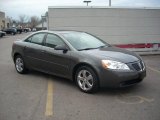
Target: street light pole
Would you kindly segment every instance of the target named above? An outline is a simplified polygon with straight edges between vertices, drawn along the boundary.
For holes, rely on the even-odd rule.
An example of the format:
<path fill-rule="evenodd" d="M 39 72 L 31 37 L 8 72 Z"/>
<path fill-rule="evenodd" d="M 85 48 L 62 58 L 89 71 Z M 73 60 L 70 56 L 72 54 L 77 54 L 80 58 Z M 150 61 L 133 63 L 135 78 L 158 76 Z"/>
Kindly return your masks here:
<path fill-rule="evenodd" d="M 87 3 L 87 7 L 88 5 L 88 4 L 92 1 L 86 0 L 82 2 Z"/>
<path fill-rule="evenodd" d="M 44 28 L 44 21 L 46 20 L 46 16 L 44 15 L 43 17 L 41 14 L 42 24 L 42 31 Z"/>
<path fill-rule="evenodd" d="M 109 0 L 109 5 L 111 8 L 111 0 Z"/>

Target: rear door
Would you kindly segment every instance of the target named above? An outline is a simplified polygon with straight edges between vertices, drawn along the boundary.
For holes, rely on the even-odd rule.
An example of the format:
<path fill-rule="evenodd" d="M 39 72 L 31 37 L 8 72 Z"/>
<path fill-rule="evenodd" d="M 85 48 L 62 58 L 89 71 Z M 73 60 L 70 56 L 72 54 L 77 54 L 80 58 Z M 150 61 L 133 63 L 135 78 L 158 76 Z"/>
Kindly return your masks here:
<path fill-rule="evenodd" d="M 31 68 L 37 69 L 39 70 L 43 70 L 43 63 L 42 56 L 43 52 L 44 52 L 42 48 L 44 44 L 44 38 L 46 34 L 47 33 L 37 33 L 25 40 L 27 43 L 24 49 L 24 51 L 25 61 L 28 67 L 29 66 Z"/>
<path fill-rule="evenodd" d="M 45 66 L 46 71 L 47 71 L 53 74 L 66 77 L 69 76 L 70 59 L 70 50 L 66 52 L 65 52 L 62 50 L 54 50 L 55 46 L 60 45 L 66 45 L 68 47 L 62 39 L 58 36 L 54 34 L 49 33 L 46 37 L 44 51 L 45 51 L 42 56 L 43 56 L 43 61 L 45 61 L 45 63 L 44 63 L 46 67 Z"/>

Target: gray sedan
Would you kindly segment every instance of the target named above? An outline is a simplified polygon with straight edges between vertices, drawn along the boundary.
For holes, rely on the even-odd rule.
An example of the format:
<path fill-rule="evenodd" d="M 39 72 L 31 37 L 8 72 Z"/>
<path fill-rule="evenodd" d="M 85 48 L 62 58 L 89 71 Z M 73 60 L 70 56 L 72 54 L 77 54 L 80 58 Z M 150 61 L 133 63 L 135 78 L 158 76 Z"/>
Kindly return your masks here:
<path fill-rule="evenodd" d="M 77 85 L 81 91 L 89 93 L 97 91 L 99 87 L 124 87 L 133 85 L 138 83 L 142 81 L 146 75 L 146 68 L 144 63 L 142 59 L 136 54 L 132 52 L 123 49 L 117 48 L 108 44 L 102 40 L 90 34 L 84 32 L 72 31 L 40 31 L 33 34 L 27 37 L 22 40 L 14 42 L 12 49 L 12 55 L 15 65 L 17 72 L 22 74 L 31 69 L 36 70 L 50 74 L 66 78 L 75 81 Z"/>

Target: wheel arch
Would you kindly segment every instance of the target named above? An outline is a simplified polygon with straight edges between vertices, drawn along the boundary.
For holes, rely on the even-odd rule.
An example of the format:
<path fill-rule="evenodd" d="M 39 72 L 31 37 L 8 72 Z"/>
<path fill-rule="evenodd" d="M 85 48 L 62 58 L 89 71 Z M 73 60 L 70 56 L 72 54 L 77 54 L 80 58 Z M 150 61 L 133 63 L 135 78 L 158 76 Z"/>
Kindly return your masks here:
<path fill-rule="evenodd" d="M 80 63 L 77 63 L 79 64 L 75 65 L 72 71 L 72 78 L 74 82 L 75 80 L 75 76 L 76 72 L 78 69 L 79 68 L 83 66 L 86 66 L 91 68 L 95 73 L 97 77 L 98 81 L 98 84 L 100 82 L 99 79 L 98 73 L 96 69 L 96 68 L 89 64 L 84 62 Z"/>
<path fill-rule="evenodd" d="M 19 56 L 23 56 L 19 53 L 18 52 L 14 53 L 13 58 L 13 59 L 15 63 L 15 60 L 16 56 L 21 55 Z"/>

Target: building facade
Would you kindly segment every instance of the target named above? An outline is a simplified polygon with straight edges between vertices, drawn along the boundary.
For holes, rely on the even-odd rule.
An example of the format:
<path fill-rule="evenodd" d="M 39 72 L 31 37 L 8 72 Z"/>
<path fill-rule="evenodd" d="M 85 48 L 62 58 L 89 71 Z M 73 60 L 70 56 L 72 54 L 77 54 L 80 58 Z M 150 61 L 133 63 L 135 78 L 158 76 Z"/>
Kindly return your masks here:
<path fill-rule="evenodd" d="M 10 27 L 10 23 L 9 18 L 7 18 L 5 17 L 5 13 L 0 11 L 0 30 L 2 30 L 6 28 L 9 28 Z"/>
<path fill-rule="evenodd" d="M 0 30 L 4 29 L 5 27 L 5 13 L 0 11 Z"/>
<path fill-rule="evenodd" d="M 101 38 L 107 42 L 114 45 L 134 51 L 143 52 L 160 52 L 160 8 L 123 8 L 101 7 L 49 7 L 48 10 L 48 24 L 49 30 L 72 30 L 83 31 L 91 33 Z"/>

